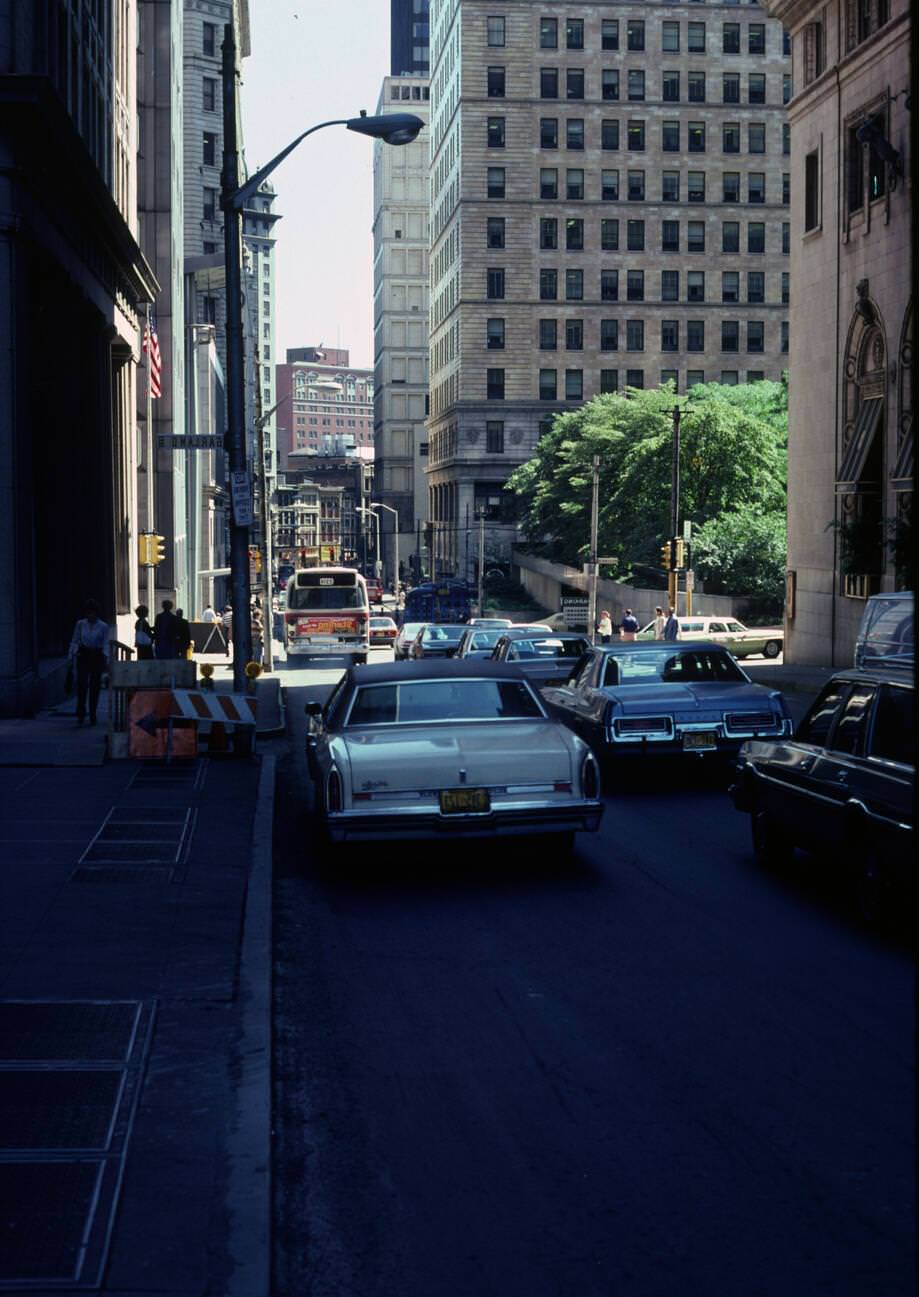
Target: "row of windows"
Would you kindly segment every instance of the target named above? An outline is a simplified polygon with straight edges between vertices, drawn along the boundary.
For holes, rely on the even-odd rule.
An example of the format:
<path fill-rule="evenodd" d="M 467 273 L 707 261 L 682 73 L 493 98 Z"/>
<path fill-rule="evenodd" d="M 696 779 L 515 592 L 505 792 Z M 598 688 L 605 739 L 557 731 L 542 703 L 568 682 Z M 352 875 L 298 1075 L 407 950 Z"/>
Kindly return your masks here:
<path fill-rule="evenodd" d="M 741 271 L 720 271 L 720 298 L 706 299 L 706 271 L 685 271 L 686 301 L 702 303 L 708 300 L 719 300 L 723 303 L 740 303 L 742 286 Z M 748 271 L 744 273 L 745 301 L 752 304 L 766 302 L 766 276 L 764 271 Z M 627 301 L 645 301 L 646 272 L 642 268 L 623 271 Z M 681 275 L 680 270 L 661 270 L 660 275 L 660 301 L 680 301 Z M 506 271 L 502 268 L 491 268 L 486 271 L 486 298 L 493 301 L 506 299 Z M 619 301 L 620 273 L 618 269 L 607 269 L 600 272 L 600 301 Z M 558 300 L 558 271 L 551 269 L 540 271 L 539 300 Z M 584 278 L 581 270 L 567 270 L 565 274 L 565 300 L 584 300 Z M 783 271 L 778 279 L 780 288 L 779 299 L 782 304 L 789 304 L 789 274 Z M 717 272 L 710 272 L 713 279 Z"/>
<path fill-rule="evenodd" d="M 660 251 L 705 253 L 707 225 L 705 221 L 687 221 L 684 226 L 678 219 L 660 220 Z M 605 218 L 599 222 L 599 248 L 603 251 L 620 251 L 620 224 L 625 226 L 625 250 L 642 252 L 646 246 L 646 221 L 640 218 L 621 221 L 617 218 Z M 585 229 L 590 229 L 583 220 L 568 217 L 564 222 L 564 250 L 569 251 L 582 251 L 586 249 Z M 746 223 L 746 252 L 757 255 L 766 253 L 766 222 L 750 221 Z M 558 219 L 554 218 L 540 218 L 538 236 L 540 250 L 560 250 Z M 721 224 L 721 252 L 741 252 L 741 222 L 724 220 Z M 488 248 L 501 250 L 505 245 L 504 230 L 488 229 Z M 790 223 L 782 222 L 782 250 L 787 253 L 790 245 Z"/>
<path fill-rule="evenodd" d="M 641 19 L 627 19 L 621 24 L 625 50 L 644 51 L 647 46 L 647 22 Z M 585 50 L 585 27 L 583 19 L 571 17 L 563 22 L 564 48 L 571 50 Z M 560 24 L 557 18 L 547 16 L 540 19 L 539 47 L 543 49 L 559 49 Z M 742 44 L 742 23 L 725 21 L 721 27 L 722 53 L 740 53 Z M 614 51 L 620 50 L 620 19 L 601 20 L 600 49 Z M 664 20 L 661 24 L 661 51 L 679 51 L 681 22 L 677 20 Z M 487 17 L 487 45 L 492 48 L 506 47 L 506 19 L 502 16 Z M 766 25 L 760 21 L 746 24 L 748 53 L 766 53 Z M 690 51 L 705 52 L 705 22 L 688 21 L 687 47 Z"/>
<path fill-rule="evenodd" d="M 682 101 L 683 82 L 680 71 L 662 71 L 660 103 L 678 103 Z M 719 102 L 708 98 L 706 72 L 688 72 L 685 85 L 687 103 Z M 630 101 L 645 101 L 647 85 L 646 72 L 639 69 L 629 69 L 625 78 L 625 97 Z M 745 102 L 750 105 L 765 105 L 767 101 L 767 84 L 765 74 L 748 74 Z M 722 74 L 721 104 L 739 105 L 743 102 L 740 74 Z M 619 69 L 607 69 L 602 71 L 601 96 L 604 101 L 620 101 L 622 82 Z M 782 102 L 787 103 L 791 96 L 791 78 L 787 74 L 783 77 Z M 567 96 L 571 98 L 580 98 L 584 96 Z"/>
<path fill-rule="evenodd" d="M 391 87 L 391 101 L 406 100 L 429 100 L 430 96 L 430 90 L 428 86 L 424 86 L 412 85 L 413 86 L 393 84 Z"/>
<path fill-rule="evenodd" d="M 624 195 L 628 202 L 646 202 L 647 196 L 646 171 L 638 169 L 630 169 L 625 172 L 626 185 Z M 620 187 L 620 171 L 616 169 L 603 169 L 600 173 L 599 199 L 603 202 L 618 202 L 622 195 Z M 584 171 L 578 168 L 566 169 L 564 199 L 568 201 L 583 201 L 587 198 Z M 548 202 L 561 198 L 558 171 L 554 168 L 542 168 L 539 174 L 539 198 Z M 765 173 L 752 172 L 747 174 L 747 202 L 756 205 L 766 202 Z M 502 199 L 507 196 L 504 168 L 488 168 L 486 193 L 489 199 Z M 741 202 L 740 173 L 727 173 L 722 179 L 722 202 L 735 204 Z M 703 173 L 689 173 L 694 179 L 687 189 L 688 202 L 705 202 L 705 182 Z M 790 198 L 790 179 L 783 175 L 781 203 L 787 205 Z M 660 201 L 668 202 L 680 200 L 669 196 L 674 190 L 670 187 Z"/>
<path fill-rule="evenodd" d="M 682 132 L 684 124 L 678 119 L 664 119 L 661 123 L 660 145 L 663 152 L 682 152 L 684 147 Z M 643 119 L 628 119 L 624 135 L 626 148 L 633 152 L 644 152 L 647 146 L 647 122 Z M 702 154 L 707 151 L 707 122 L 689 121 L 686 125 L 685 151 Z M 565 131 L 565 149 L 583 151 L 586 145 L 585 123 L 583 118 L 563 119 Z M 604 119 L 601 123 L 600 145 L 603 150 L 619 150 L 622 137 L 620 119 Z M 559 119 L 555 118 L 540 118 L 539 143 L 541 149 L 556 149 L 560 147 Z M 486 121 L 486 143 L 488 148 L 504 148 L 506 144 L 506 118 L 491 116 Z M 732 122 L 721 124 L 722 151 L 726 154 L 741 153 L 741 123 Z M 751 154 L 765 154 L 767 140 L 765 123 L 747 122 L 747 152 Z"/>
<path fill-rule="evenodd" d="M 660 351 L 665 352 L 702 352 L 706 350 L 706 320 L 660 320 Z M 562 343 L 565 350 L 580 351 L 585 349 L 585 320 L 570 318 L 560 322 L 554 318 L 538 320 L 538 347 L 540 351 L 557 351 Z M 599 320 L 599 351 L 619 351 L 621 340 L 626 351 L 644 351 L 646 321 L 639 318 L 620 321 L 617 317 Z M 720 323 L 720 348 L 722 352 L 736 352 L 741 350 L 742 321 L 723 319 Z M 748 353 L 762 353 L 765 349 L 765 321 L 749 320 L 745 323 L 745 348 Z M 485 344 L 488 350 L 504 350 L 506 345 L 506 321 L 500 317 L 487 319 Z M 781 348 L 787 351 L 787 321 L 781 323 Z"/>

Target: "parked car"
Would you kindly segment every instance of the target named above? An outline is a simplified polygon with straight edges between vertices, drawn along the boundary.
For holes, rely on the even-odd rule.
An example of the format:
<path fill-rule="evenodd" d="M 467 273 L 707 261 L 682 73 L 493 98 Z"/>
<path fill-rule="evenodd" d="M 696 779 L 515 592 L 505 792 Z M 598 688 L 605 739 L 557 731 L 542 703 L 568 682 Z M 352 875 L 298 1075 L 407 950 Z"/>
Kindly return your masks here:
<path fill-rule="evenodd" d="M 501 635 L 493 651 L 493 660 L 514 663 L 537 688 L 565 683 L 573 668 L 590 646 L 585 636 L 562 632 L 525 630 L 514 629 Z"/>
<path fill-rule="evenodd" d="M 394 644 L 399 632 L 398 628 L 392 618 L 387 616 L 371 616 L 369 622 L 369 636 L 371 645 L 384 646 L 390 646 Z"/>
<path fill-rule="evenodd" d="M 511 627 L 513 624 L 510 619 L 500 618 L 478 617 L 468 619 L 467 625 L 477 627 L 481 629 L 503 629 Z"/>
<path fill-rule="evenodd" d="M 409 657 L 416 659 L 440 657 L 445 658 L 453 657 L 455 653 L 466 627 L 460 624 L 455 625 L 428 623 L 418 631 L 409 651 Z"/>
<path fill-rule="evenodd" d="M 411 656 L 411 646 L 419 631 L 426 624 L 422 622 L 404 622 L 394 642 L 395 660 L 405 660 Z"/>
<path fill-rule="evenodd" d="M 759 654 L 771 659 L 779 656 L 783 650 L 784 632 L 783 628 L 748 628 L 732 617 L 678 616 L 681 638 L 710 640 L 724 645 L 738 658 Z M 654 625 L 653 621 L 642 628 L 637 636 L 639 640 L 654 639 Z"/>
<path fill-rule="evenodd" d="M 309 702 L 308 762 L 315 782 L 317 810 L 328 836 L 335 842 L 372 839 L 435 838 L 441 840 L 546 833 L 557 847 L 570 846 L 577 831 L 596 831 L 602 815 L 599 768 L 589 746 L 548 715 L 532 687 L 513 666 L 484 662 L 443 663 L 424 661 L 404 665 L 386 664 L 347 670 L 324 707 Z"/>
<path fill-rule="evenodd" d="M 604 757 L 639 759 L 650 756 L 705 757 L 736 755 L 745 739 L 758 735 L 783 736 L 791 733 L 792 722 L 781 692 L 753 683 L 725 647 L 705 642 L 633 642 L 593 647 L 580 661 L 566 684 L 545 690 L 543 695 L 551 710 L 590 743 L 596 753 Z"/>
<path fill-rule="evenodd" d="M 895 668 L 875 670 L 861 668 L 834 674 L 792 735 L 748 741 L 740 750 L 733 793 L 735 807 L 750 815 L 754 851 L 760 862 L 777 863 L 789 860 L 793 846 L 800 846 L 828 857 L 855 880 L 862 909 L 868 919 L 875 917 L 891 884 L 907 891 L 913 867 L 913 794 L 915 773 L 914 716 L 914 683 L 911 671 Z"/>
<path fill-rule="evenodd" d="M 470 624 L 464 633 L 454 655 L 458 659 L 478 658 L 482 659 L 491 657 L 493 649 L 504 632 L 501 628 L 494 629 L 484 628 L 479 625 Z"/>
<path fill-rule="evenodd" d="M 911 590 L 869 596 L 867 600 L 856 641 L 854 663 L 857 668 L 864 666 L 912 666 L 914 659 L 914 633 L 913 628 L 914 596 Z"/>

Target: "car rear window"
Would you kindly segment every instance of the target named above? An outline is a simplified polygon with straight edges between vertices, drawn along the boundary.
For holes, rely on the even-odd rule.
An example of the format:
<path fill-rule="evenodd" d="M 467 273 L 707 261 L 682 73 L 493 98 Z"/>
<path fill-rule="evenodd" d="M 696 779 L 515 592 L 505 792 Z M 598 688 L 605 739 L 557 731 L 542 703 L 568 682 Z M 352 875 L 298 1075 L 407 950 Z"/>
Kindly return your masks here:
<path fill-rule="evenodd" d="M 330 587 L 308 586 L 294 587 L 290 590 L 289 611 L 329 611 L 359 609 L 365 608 L 364 590 L 362 586 L 344 586 Z"/>
<path fill-rule="evenodd" d="M 876 710 L 870 748 L 871 756 L 908 765 L 915 765 L 915 751 L 912 691 L 906 688 L 886 685 L 881 689 Z"/>
<path fill-rule="evenodd" d="M 586 640 L 566 640 L 539 637 L 531 639 L 523 639 L 511 642 L 507 655 L 509 660 L 525 660 L 562 658 L 579 659 L 587 647 Z"/>
<path fill-rule="evenodd" d="M 544 714 L 531 689 L 522 681 L 464 679 L 409 682 L 361 687 L 357 691 L 349 718 L 348 727 L 449 720 L 543 719 Z"/>
<path fill-rule="evenodd" d="M 464 626 L 428 626 L 423 635 L 423 643 L 454 643 L 460 640 L 465 630 Z"/>
<path fill-rule="evenodd" d="M 471 638 L 470 646 L 475 649 L 480 649 L 493 648 L 503 632 L 500 630 L 488 630 L 474 633 Z"/>
<path fill-rule="evenodd" d="M 701 650 L 674 653 L 672 648 L 661 645 L 660 649 L 652 652 L 611 654 L 612 662 L 607 662 L 604 684 L 633 685 L 660 682 L 686 683 L 721 682 L 739 682 L 747 679 L 730 654 L 721 649 Z M 619 679 L 614 681 L 613 662 Z"/>

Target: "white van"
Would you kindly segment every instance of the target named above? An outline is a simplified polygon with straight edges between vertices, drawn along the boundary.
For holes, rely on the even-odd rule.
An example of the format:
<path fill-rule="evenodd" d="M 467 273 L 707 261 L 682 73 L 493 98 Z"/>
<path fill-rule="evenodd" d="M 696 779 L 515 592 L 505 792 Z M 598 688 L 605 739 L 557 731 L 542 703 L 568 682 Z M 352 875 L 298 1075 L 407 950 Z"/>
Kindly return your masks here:
<path fill-rule="evenodd" d="M 912 590 L 870 596 L 867 600 L 855 645 L 854 664 L 855 668 L 901 666 L 912 667 L 914 660 L 913 619 L 914 597 Z"/>

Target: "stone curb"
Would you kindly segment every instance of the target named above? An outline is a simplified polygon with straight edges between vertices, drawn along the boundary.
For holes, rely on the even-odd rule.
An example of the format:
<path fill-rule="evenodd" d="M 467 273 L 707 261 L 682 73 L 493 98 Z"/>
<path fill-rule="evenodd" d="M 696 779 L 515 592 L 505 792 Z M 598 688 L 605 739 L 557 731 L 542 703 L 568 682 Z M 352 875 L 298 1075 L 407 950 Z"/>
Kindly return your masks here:
<path fill-rule="evenodd" d="M 251 867 L 245 903 L 238 984 L 241 1018 L 231 1064 L 235 1095 L 235 1103 L 228 1140 L 228 1176 L 229 1256 L 231 1268 L 224 1297 L 270 1297 L 271 1273 L 271 1124 L 272 848 L 275 784 L 275 757 L 262 756 L 251 849 Z"/>

